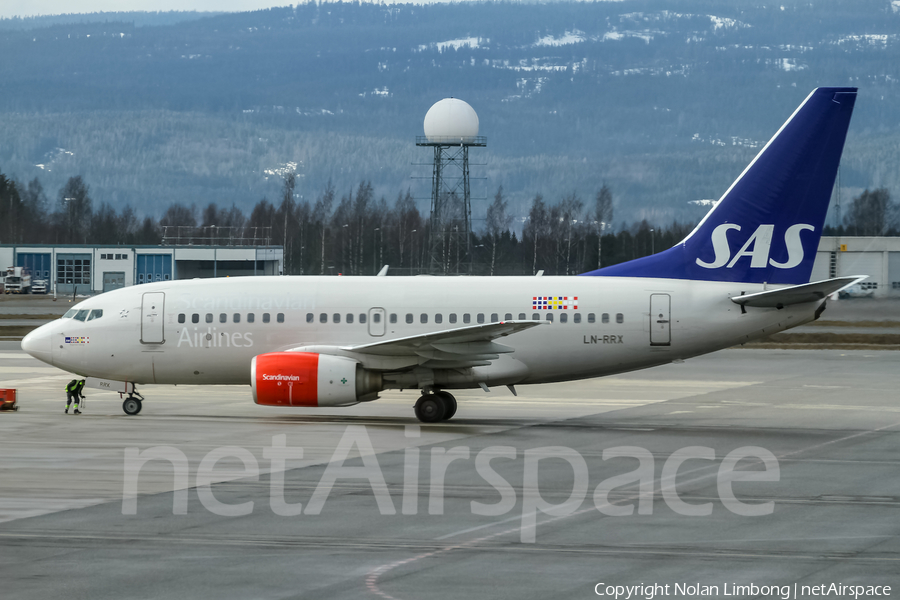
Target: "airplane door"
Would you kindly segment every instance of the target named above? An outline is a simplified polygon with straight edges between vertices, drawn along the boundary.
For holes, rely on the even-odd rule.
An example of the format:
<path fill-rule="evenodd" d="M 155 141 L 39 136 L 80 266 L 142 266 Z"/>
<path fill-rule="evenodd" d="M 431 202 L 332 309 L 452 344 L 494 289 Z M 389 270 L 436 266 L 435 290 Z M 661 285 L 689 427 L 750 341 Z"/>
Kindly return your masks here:
<path fill-rule="evenodd" d="M 670 346 L 671 342 L 670 323 L 670 296 L 667 294 L 651 294 L 650 299 L 650 346 Z"/>
<path fill-rule="evenodd" d="M 368 314 L 368 327 L 370 336 L 382 336 L 386 333 L 385 312 L 384 308 L 370 308 Z"/>
<path fill-rule="evenodd" d="M 161 292 L 153 292 L 151 293 L 144 293 L 142 299 L 141 326 L 141 342 L 145 344 L 159 344 L 164 343 L 163 318 L 164 314 L 164 298 L 165 294 Z"/>

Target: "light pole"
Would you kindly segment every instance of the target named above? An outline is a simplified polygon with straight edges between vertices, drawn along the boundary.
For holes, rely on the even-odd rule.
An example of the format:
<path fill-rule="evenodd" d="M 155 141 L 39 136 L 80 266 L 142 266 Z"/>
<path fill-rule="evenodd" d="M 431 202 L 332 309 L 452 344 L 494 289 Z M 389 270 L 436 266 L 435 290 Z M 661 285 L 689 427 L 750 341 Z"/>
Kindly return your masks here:
<path fill-rule="evenodd" d="M 412 239 L 411 242 L 412 249 L 411 264 L 411 270 L 413 267 L 413 263 L 418 264 L 418 258 L 416 254 L 416 246 L 415 242 L 417 237 L 414 235 L 417 231 L 417 229 L 412 229 L 411 234 Z"/>
<path fill-rule="evenodd" d="M 346 258 L 347 236 L 349 232 L 348 225 L 347 223 L 342 226 L 342 236 L 343 240 L 342 249 L 342 272 L 346 270 Z M 345 229 L 348 231 L 343 231 Z"/>
<path fill-rule="evenodd" d="M 373 232 L 373 274 L 378 274 L 377 267 L 377 257 L 378 253 L 377 236 L 378 232 L 380 232 L 380 228 L 375 228 Z"/>
<path fill-rule="evenodd" d="M 651 255 L 656 253 L 655 252 L 655 248 L 654 229 L 652 228 L 650 229 L 651 239 Z"/>

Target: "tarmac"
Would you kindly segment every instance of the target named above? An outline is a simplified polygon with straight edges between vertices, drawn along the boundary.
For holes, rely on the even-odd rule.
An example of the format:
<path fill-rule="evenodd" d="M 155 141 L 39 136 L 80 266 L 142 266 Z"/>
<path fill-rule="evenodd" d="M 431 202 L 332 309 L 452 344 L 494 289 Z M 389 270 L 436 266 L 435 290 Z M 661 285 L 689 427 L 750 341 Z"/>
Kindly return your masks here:
<path fill-rule="evenodd" d="M 423 426 L 412 415 L 416 392 L 389 392 L 376 402 L 335 409 L 283 409 L 254 406 L 247 387 L 145 386 L 142 414 L 126 417 L 117 394 L 90 390 L 84 415 L 63 415 L 66 374 L 22 354 L 16 342 L 0 342 L 0 387 L 18 387 L 21 411 L 0 414 L 0 573 L 4 598 L 279 598 L 511 598 L 588 598 L 616 594 L 615 586 L 660 585 L 654 596 L 693 597 L 813 597 L 803 586 L 828 584 L 900 587 L 900 418 L 898 353 L 877 351 L 735 349 L 645 371 L 601 379 L 519 388 L 517 398 L 504 389 L 460 392 L 458 415 L 448 422 Z M 730 477 L 726 455 L 737 461 Z"/>

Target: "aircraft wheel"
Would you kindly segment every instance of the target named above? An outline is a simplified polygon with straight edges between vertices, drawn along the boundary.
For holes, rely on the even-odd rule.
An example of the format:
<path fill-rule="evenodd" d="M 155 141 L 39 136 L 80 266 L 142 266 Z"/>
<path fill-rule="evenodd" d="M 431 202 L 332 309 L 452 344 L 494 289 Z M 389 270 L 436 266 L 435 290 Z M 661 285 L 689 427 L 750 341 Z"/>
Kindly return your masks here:
<path fill-rule="evenodd" d="M 123 408 L 124 412 L 128 415 L 137 415 L 141 411 L 142 407 L 141 401 L 135 398 L 126 398 L 123 403 Z"/>
<path fill-rule="evenodd" d="M 415 412 L 416 416 L 421 422 L 428 423 L 433 423 L 441 421 L 444 417 L 445 411 L 445 404 L 441 398 L 434 394 L 425 394 L 418 399 L 415 406 Z"/>
<path fill-rule="evenodd" d="M 453 395 L 445 391 L 437 391 L 434 395 L 438 396 L 444 404 L 444 411 L 443 420 L 449 420 L 455 415 L 458 407 L 457 401 Z"/>

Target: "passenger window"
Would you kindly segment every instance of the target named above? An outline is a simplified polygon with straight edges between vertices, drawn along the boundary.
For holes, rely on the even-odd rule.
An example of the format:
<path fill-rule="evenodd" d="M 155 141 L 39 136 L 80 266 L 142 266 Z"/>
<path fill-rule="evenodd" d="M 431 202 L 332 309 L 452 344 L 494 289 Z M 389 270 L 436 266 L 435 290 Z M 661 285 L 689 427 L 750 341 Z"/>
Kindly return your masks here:
<path fill-rule="evenodd" d="M 282 313 L 278 313 L 277 316 L 277 322 L 280 323 L 284 323 L 285 319 L 284 314 Z"/>
<path fill-rule="evenodd" d="M 178 323 L 182 323 L 181 324 L 185 323 L 186 319 L 186 315 L 183 313 L 182 313 L 178 315 Z"/>
<path fill-rule="evenodd" d="M 465 324 L 469 324 L 471 321 L 471 317 L 469 313 L 465 313 L 464 315 L 463 313 L 463 323 Z"/>
<path fill-rule="evenodd" d="M 270 323 L 270 314 L 268 313 L 263 313 L 262 318 L 263 323 Z"/>
<path fill-rule="evenodd" d="M 492 313 L 491 316 L 491 322 L 494 323 L 499 322 L 499 317 L 498 313 Z"/>
<path fill-rule="evenodd" d="M 512 314 L 510 313 L 506 313 L 504 319 L 504 320 L 508 321 L 512 320 Z"/>
<path fill-rule="evenodd" d="M 549 311 L 546 315 L 546 320 L 552 323 L 554 319 L 553 317 L 553 313 L 549 313 Z"/>
<path fill-rule="evenodd" d="M 436 324 L 441 324 L 443 319 L 441 313 L 436 313 L 434 319 Z"/>
<path fill-rule="evenodd" d="M 568 319 L 568 314 L 564 312 L 560 314 L 560 317 L 559 322 L 562 323 L 567 323 Z"/>
<path fill-rule="evenodd" d="M 103 313 L 102 309 L 95 309 L 90 312 L 90 313 L 89 317 L 87 319 L 88 321 L 101 318 L 103 314 Z"/>
<path fill-rule="evenodd" d="M 364 325 L 367 321 L 367 315 L 364 313 L 360 313 L 359 316 L 359 323 Z"/>
<path fill-rule="evenodd" d="M 395 324 L 396 324 L 398 320 L 398 316 L 396 313 L 392 313 L 391 315 L 390 313 L 390 323 Z M 372 316 L 377 324 L 379 321 L 379 316 L 377 313 Z"/>
<path fill-rule="evenodd" d="M 602 323 L 607 324 L 605 323 L 609 323 L 609 314 L 607 313 L 603 313 L 602 316 Z"/>
<path fill-rule="evenodd" d="M 219 322 L 222 323 L 227 323 L 227 314 L 225 313 L 221 313 L 219 316 Z"/>
<path fill-rule="evenodd" d="M 457 323 L 457 317 L 456 313 L 451 313 L 449 316 L 449 323 L 453 324 Z"/>
<path fill-rule="evenodd" d="M 306 318 L 306 322 L 309 323 L 313 323 L 314 321 L 314 314 L 312 313 L 307 313 Z"/>
<path fill-rule="evenodd" d="M 596 318 L 594 313 L 589 313 L 587 319 L 588 323 L 594 323 L 596 322 Z"/>
<path fill-rule="evenodd" d="M 327 314 L 325 313 L 320 313 L 319 318 L 319 322 L 323 324 L 327 323 Z"/>
<path fill-rule="evenodd" d="M 248 313 L 247 318 L 247 323 L 251 323 L 255 322 L 255 314 L 253 313 Z"/>
<path fill-rule="evenodd" d="M 540 317 L 539 313 L 536 312 L 532 314 L 532 320 L 537 321 L 541 320 L 540 319 Z"/>
<path fill-rule="evenodd" d="M 193 324 L 199 323 L 199 314 L 195 313 L 191 315 L 193 316 L 192 317 L 191 320 Z"/>
<path fill-rule="evenodd" d="M 518 320 L 525 320 L 526 318 L 526 314 L 524 313 L 519 313 L 518 318 Z"/>
<path fill-rule="evenodd" d="M 573 322 L 577 324 L 580 323 L 581 323 L 581 314 L 579 313 L 575 313 L 573 316 Z"/>
<path fill-rule="evenodd" d="M 348 324 L 352 324 L 354 321 L 354 315 L 351 313 L 347 313 L 345 322 Z"/>
<path fill-rule="evenodd" d="M 429 323 L 428 322 L 428 315 L 425 313 L 421 313 L 420 316 L 420 323 L 425 324 Z"/>
<path fill-rule="evenodd" d="M 485 322 L 485 317 L 484 313 L 478 313 L 477 316 L 477 323 L 482 324 Z"/>
<path fill-rule="evenodd" d="M 241 317 L 240 313 L 234 313 L 233 316 L 233 322 L 236 323 L 240 323 L 241 321 Z"/>
<path fill-rule="evenodd" d="M 341 321 L 341 315 L 338 313 L 334 313 L 333 316 L 333 323 L 339 324 Z"/>
<path fill-rule="evenodd" d="M 624 322 L 624 315 L 621 313 L 617 313 L 616 318 L 616 323 L 620 324 Z"/>
<path fill-rule="evenodd" d="M 207 323 L 213 323 L 214 319 L 214 315 L 211 313 L 207 313 L 205 317 L 206 324 Z"/>
<path fill-rule="evenodd" d="M 407 313 L 405 319 L 407 324 L 409 324 L 413 323 L 413 314 L 411 313 Z"/>

